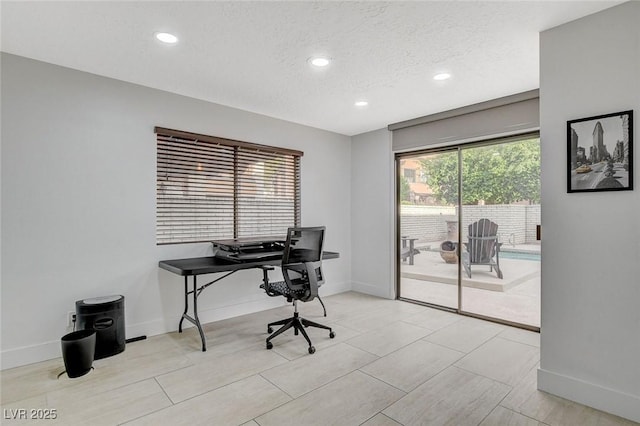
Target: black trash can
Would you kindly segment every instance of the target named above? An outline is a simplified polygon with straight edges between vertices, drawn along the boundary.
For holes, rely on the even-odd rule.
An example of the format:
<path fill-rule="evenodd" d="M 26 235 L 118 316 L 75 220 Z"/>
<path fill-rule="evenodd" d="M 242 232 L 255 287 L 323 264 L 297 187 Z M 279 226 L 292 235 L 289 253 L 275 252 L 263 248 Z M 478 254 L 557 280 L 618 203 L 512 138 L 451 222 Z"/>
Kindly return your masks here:
<path fill-rule="evenodd" d="M 78 329 L 85 330 L 94 330 L 96 334 L 95 360 L 100 359 L 117 354 L 125 350 L 125 329 L 124 306 L 124 296 L 120 295 L 114 295 L 80 300 L 76 302 L 76 314 Z"/>
<path fill-rule="evenodd" d="M 61 338 L 61 342 L 62 354 L 66 372 L 69 378 L 75 378 L 83 376 L 91 370 L 94 356 L 96 341 L 96 334 L 94 330 L 82 330 L 75 331 L 66 335 Z"/>

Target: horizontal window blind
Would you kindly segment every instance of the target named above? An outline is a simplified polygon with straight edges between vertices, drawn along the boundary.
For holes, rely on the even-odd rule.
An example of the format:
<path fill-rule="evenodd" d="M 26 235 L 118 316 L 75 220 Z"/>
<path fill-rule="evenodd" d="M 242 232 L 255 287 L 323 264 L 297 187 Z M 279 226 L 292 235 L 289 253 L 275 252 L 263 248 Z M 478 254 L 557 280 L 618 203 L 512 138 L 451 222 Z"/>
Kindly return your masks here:
<path fill-rule="evenodd" d="M 166 244 L 209 241 L 232 238 L 285 236 L 288 227 L 300 225 L 300 160 L 303 152 L 161 128 L 156 128 L 157 140 L 157 244 Z"/>

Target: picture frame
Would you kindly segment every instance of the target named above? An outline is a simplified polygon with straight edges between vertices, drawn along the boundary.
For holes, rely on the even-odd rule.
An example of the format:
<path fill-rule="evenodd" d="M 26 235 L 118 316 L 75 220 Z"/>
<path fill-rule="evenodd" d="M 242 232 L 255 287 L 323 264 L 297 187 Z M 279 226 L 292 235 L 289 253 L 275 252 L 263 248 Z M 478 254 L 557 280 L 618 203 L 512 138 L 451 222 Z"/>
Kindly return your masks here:
<path fill-rule="evenodd" d="M 633 190 L 633 110 L 623 111 L 567 121 L 567 192 L 593 192 Z"/>

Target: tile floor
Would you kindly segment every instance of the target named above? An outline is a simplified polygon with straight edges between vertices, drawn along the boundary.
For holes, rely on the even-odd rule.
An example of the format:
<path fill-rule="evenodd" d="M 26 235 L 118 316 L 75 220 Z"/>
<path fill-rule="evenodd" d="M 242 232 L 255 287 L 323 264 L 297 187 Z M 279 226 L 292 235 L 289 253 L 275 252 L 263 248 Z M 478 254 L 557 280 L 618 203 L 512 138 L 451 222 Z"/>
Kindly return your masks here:
<path fill-rule="evenodd" d="M 500 264 L 505 279 L 498 279 L 496 274 L 487 266 L 472 266 L 473 279 L 468 279 L 463 271 L 462 306 L 464 311 L 536 327 L 540 327 L 541 296 L 540 261 L 505 259 L 500 258 Z M 458 307 L 458 288 L 457 283 L 458 265 L 445 263 L 438 252 L 424 250 L 414 257 L 414 266 L 401 262 L 401 297 L 449 307 Z"/>
<path fill-rule="evenodd" d="M 630 425 L 634 423 L 536 390 L 536 371 L 539 359 L 539 334 L 529 332 L 403 302 L 387 300 L 351 292 L 324 298 L 329 317 L 323 318 L 319 303 L 300 304 L 301 315 L 331 325 L 338 336 L 331 340 L 323 330 L 307 329 L 318 352 L 309 356 L 304 338 L 288 333 L 274 339 L 274 349 L 265 350 L 266 323 L 290 315 L 291 307 L 284 307 L 209 324 L 205 327 L 209 351 L 201 353 L 198 334 L 192 327 L 181 334 L 171 333 L 129 344 L 122 354 L 94 362 L 95 370 L 78 379 L 56 378 L 63 369 L 61 358 L 4 371 L 1 375 L 2 424 L 26 424 L 30 421 L 9 419 L 14 409 L 56 409 L 57 419 L 39 422 L 43 424 L 82 425 L 242 425 L 250 426 L 285 425 L 545 425 Z"/>

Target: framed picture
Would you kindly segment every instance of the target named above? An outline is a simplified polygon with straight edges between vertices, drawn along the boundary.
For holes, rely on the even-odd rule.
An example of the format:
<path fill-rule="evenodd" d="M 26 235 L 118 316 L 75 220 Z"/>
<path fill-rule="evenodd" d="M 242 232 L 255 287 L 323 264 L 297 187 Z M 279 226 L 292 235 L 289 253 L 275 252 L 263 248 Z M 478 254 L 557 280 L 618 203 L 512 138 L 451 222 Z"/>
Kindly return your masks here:
<path fill-rule="evenodd" d="M 567 121 L 567 144 L 568 154 L 567 177 L 567 192 L 587 192 L 633 190 L 633 111 L 624 111 L 597 116 Z"/>

